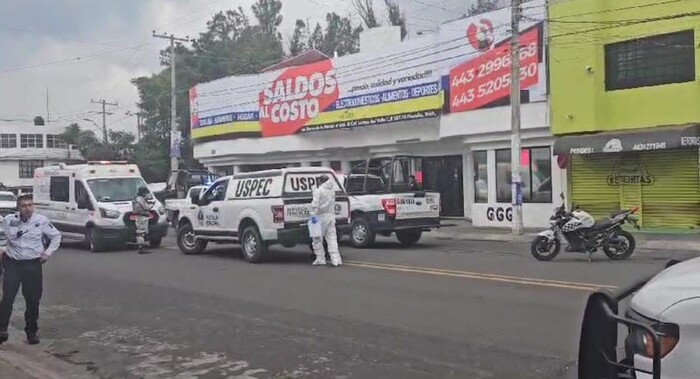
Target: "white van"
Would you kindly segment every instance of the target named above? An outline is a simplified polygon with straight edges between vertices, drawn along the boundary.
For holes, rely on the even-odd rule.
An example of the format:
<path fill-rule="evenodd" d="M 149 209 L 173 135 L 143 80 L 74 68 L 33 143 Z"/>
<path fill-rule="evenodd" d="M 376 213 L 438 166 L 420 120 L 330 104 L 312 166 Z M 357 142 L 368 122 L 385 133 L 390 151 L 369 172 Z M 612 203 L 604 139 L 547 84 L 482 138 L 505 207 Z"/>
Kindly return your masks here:
<path fill-rule="evenodd" d="M 138 188 L 147 186 L 136 165 L 123 162 L 103 161 L 77 165 L 60 165 L 35 169 L 33 190 L 35 207 L 39 213 L 49 218 L 66 239 L 86 241 L 91 251 L 98 252 L 113 244 L 121 244 L 135 241 L 134 222 L 131 217 L 132 205 L 131 201 L 136 195 Z M 151 217 L 149 240 L 152 247 L 159 246 L 163 237 L 167 234 L 168 226 L 163 205 L 153 197 L 155 203 Z"/>

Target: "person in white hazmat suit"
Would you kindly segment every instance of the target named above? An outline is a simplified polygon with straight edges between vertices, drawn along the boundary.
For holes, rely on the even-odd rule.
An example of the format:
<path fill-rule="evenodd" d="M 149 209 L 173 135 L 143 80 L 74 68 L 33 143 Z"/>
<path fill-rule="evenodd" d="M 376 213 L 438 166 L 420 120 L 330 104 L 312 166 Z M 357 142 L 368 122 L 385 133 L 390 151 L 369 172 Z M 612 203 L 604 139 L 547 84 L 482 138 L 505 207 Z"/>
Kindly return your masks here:
<path fill-rule="evenodd" d="M 336 229 L 335 200 L 335 191 L 333 183 L 327 176 L 323 176 L 318 179 L 320 184 L 318 188 L 313 191 L 313 199 L 311 205 L 311 217 L 321 224 L 322 232 L 322 236 L 313 238 L 312 243 L 313 250 L 316 257 L 313 263 L 314 266 L 325 265 L 326 261 L 323 240 L 326 241 L 332 266 L 337 267 L 343 263 L 339 252 Z"/>

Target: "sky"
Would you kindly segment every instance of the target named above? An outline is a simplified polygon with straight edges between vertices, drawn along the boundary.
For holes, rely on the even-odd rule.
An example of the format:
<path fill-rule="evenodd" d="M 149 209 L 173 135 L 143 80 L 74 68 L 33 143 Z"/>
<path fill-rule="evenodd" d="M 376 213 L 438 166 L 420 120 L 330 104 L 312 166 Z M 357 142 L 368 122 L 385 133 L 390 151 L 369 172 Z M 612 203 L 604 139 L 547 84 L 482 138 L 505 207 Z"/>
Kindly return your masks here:
<path fill-rule="evenodd" d="M 107 117 L 108 128 L 136 132 L 136 117 L 127 115 L 137 111 L 138 94 L 129 79 L 160 72 L 159 53 L 169 42 L 151 37 L 152 30 L 182 37 L 186 36 L 195 37 L 206 28 L 206 22 L 217 12 L 242 6 L 253 19 L 250 7 L 256 0 L 0 0 L 0 108 L 0 123 L 31 121 L 35 115 L 47 117 L 47 91 L 50 124 L 69 124 L 76 121 L 85 128 L 94 127 L 86 118 L 101 124 L 100 105 L 90 103 L 103 99 L 119 105 L 106 107 L 112 114 Z M 405 11 L 411 34 L 433 30 L 441 23 L 459 18 L 472 0 L 398 0 L 400 7 Z M 297 18 L 308 20 L 313 24 L 324 21 L 326 13 L 333 11 L 342 15 L 354 14 L 350 0 L 282 0 L 283 23 L 280 29 L 287 47 Z M 385 17 L 384 0 L 374 0 L 375 7 L 381 18 Z"/>

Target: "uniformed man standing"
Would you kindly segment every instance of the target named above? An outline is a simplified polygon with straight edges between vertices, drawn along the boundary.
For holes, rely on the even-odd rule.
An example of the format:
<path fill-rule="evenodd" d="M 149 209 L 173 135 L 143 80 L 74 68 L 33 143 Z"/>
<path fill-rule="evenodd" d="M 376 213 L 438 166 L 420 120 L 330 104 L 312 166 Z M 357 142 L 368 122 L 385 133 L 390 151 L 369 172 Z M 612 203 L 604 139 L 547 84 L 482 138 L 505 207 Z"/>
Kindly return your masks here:
<path fill-rule="evenodd" d="M 26 303 L 25 320 L 25 330 L 28 344 L 38 344 L 40 341 L 37 335 L 38 329 L 39 306 L 43 288 L 42 264 L 46 262 L 59 247 L 61 239 L 61 234 L 50 222 L 46 217 L 34 213 L 32 195 L 23 195 L 17 198 L 18 213 L 7 215 L 1 222 L 1 235 L 4 231 L 4 238 L 0 239 L 0 245 L 5 242 L 5 246 L 0 246 L 2 253 L 2 261 L 5 269 L 3 281 L 3 297 L 0 303 L 0 344 L 8 340 L 8 327 L 14 301 L 20 286 Z M 49 241 L 46 248 L 45 239 Z"/>

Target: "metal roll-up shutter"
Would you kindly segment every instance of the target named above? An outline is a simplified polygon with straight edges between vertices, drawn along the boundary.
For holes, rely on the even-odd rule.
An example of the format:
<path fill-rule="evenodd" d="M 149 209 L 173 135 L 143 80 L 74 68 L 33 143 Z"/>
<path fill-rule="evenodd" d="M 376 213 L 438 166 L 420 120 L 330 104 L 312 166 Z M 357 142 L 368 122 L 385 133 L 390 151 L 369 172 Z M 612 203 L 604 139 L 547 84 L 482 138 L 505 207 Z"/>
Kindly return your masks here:
<path fill-rule="evenodd" d="M 611 154 L 597 154 L 599 155 L 577 156 L 573 156 L 571 163 L 570 185 L 571 191 L 571 205 L 579 207 L 590 214 L 597 219 L 603 219 L 609 216 L 611 212 L 620 208 L 620 195 L 619 188 L 608 185 L 608 178 L 612 168 L 616 161 L 616 156 Z"/>
<path fill-rule="evenodd" d="M 599 219 L 607 217 L 611 211 L 639 207 L 640 224 L 645 228 L 658 228 L 679 229 L 700 228 L 700 173 L 698 151 L 693 149 L 650 152 L 643 152 L 612 154 L 599 154 L 584 156 L 574 156 L 571 163 L 571 202 Z"/>
<path fill-rule="evenodd" d="M 700 228 L 700 184 L 698 150 L 693 149 L 638 153 L 639 160 L 654 178 L 653 184 L 642 186 L 642 192 L 645 228 L 670 228 L 677 229 Z"/>

